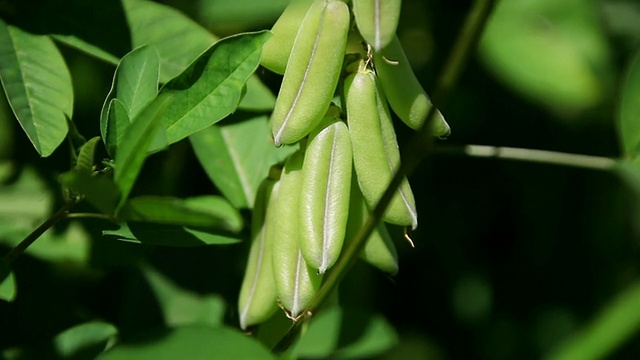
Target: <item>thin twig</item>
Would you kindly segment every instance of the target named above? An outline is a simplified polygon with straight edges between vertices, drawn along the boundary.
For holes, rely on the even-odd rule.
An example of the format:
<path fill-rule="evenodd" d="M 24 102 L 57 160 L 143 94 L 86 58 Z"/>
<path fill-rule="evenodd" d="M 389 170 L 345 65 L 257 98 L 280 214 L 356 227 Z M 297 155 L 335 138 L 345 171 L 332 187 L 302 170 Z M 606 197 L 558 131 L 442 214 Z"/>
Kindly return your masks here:
<path fill-rule="evenodd" d="M 7 264 L 10 264 L 18 257 L 45 232 L 52 227 L 59 221 L 67 216 L 69 211 L 77 202 L 72 200 L 67 202 L 57 211 L 53 214 L 18 244 L 5 255 L 3 259 Z"/>
<path fill-rule="evenodd" d="M 431 153 L 432 146 L 431 130 L 436 107 L 432 106 L 422 127 L 409 144 L 405 153 L 404 159 L 386 191 L 354 238 L 344 250 L 337 262 L 326 276 L 323 284 L 299 320 L 294 323 L 272 350 L 275 353 L 282 353 L 288 349 L 298 335 L 303 324 L 311 317 L 330 295 L 355 262 L 363 248 L 367 239 L 381 218 L 405 175 L 411 174 L 426 155 Z M 495 2 L 494 0 L 477 0 L 469 15 L 449 57 L 439 82 L 433 99 L 435 104 L 442 108 L 463 68 L 468 57 L 478 40 Z"/>

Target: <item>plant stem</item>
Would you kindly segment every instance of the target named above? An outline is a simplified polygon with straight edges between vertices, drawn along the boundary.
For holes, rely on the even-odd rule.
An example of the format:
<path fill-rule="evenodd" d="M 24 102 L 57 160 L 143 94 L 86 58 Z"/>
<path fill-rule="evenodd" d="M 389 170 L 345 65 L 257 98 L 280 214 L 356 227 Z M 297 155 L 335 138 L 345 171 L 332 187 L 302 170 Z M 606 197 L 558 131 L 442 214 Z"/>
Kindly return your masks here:
<path fill-rule="evenodd" d="M 424 157 L 432 152 L 433 142 L 431 138 L 432 124 L 436 107 L 432 106 L 422 127 L 410 142 L 398 170 L 384 194 L 354 238 L 345 249 L 336 263 L 327 275 L 323 284 L 316 295 L 297 321 L 293 323 L 287 332 L 275 346 L 272 350 L 275 354 L 286 351 L 290 347 L 300 331 L 302 326 L 318 309 L 322 305 L 356 261 L 365 244 L 366 240 L 382 217 L 394 194 L 405 176 L 412 173 Z M 442 107 L 461 72 L 471 51 L 475 46 L 481 34 L 495 1 L 491 0 L 476 0 L 474 5 L 454 46 L 440 78 L 433 99 L 435 104 Z"/>
<path fill-rule="evenodd" d="M 56 224 L 60 220 L 66 217 L 69 211 L 77 202 L 72 200 L 67 202 L 57 211 L 53 214 L 18 244 L 5 255 L 3 259 L 7 264 L 10 264 L 19 256 L 45 232 Z"/>
<path fill-rule="evenodd" d="M 599 170 L 610 170 L 616 163 L 616 159 L 605 157 L 542 150 L 510 147 L 500 147 L 481 145 L 467 145 L 462 147 L 446 146 L 439 146 L 435 153 L 441 154 L 464 155 L 474 157 L 490 157 L 502 159 L 524 161 L 567 166 Z"/>

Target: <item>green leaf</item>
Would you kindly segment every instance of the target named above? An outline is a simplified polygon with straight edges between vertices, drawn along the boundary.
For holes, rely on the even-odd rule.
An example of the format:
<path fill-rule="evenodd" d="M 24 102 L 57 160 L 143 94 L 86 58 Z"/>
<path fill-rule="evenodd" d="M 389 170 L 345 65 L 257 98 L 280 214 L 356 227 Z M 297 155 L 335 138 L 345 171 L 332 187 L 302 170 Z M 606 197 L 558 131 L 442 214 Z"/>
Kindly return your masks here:
<path fill-rule="evenodd" d="M 619 130 L 625 154 L 629 157 L 634 157 L 640 154 L 640 52 L 638 52 L 633 59 L 628 69 L 623 87 L 619 112 Z"/>
<path fill-rule="evenodd" d="M 202 0 L 198 2 L 198 11 L 194 12 L 198 15 L 198 20 L 209 28 L 225 30 L 240 28 L 248 28 L 255 27 L 257 23 L 268 27 L 273 24 L 291 0 L 273 0 L 269 1 L 239 0 L 230 1 L 226 0 Z"/>
<path fill-rule="evenodd" d="M 126 109 L 122 102 L 116 98 L 113 98 L 109 103 L 106 120 L 106 126 L 102 127 L 103 138 L 109 154 L 114 158 L 117 150 L 122 144 L 123 139 L 127 129 L 131 122 Z"/>
<path fill-rule="evenodd" d="M 233 112 L 240 102 L 244 84 L 259 64 L 261 49 L 264 42 L 272 35 L 266 31 L 252 33 L 240 34 L 223 39 L 211 47 L 194 61 L 185 71 L 162 87 L 160 95 L 167 96 L 173 99 L 172 105 L 163 118 L 168 143 L 172 144 L 196 132 L 206 128 L 217 122 Z"/>
<path fill-rule="evenodd" d="M 146 278 L 151 287 L 162 310 L 166 326 L 172 327 L 188 325 L 204 325 L 213 327 L 222 326 L 225 313 L 225 303 L 221 296 L 213 295 L 201 295 L 181 288 L 157 271 L 152 268 L 145 267 L 143 271 Z"/>
<path fill-rule="evenodd" d="M 101 233 L 105 236 L 113 237 L 117 240 L 141 244 L 157 246 L 188 247 L 210 245 L 224 245 L 237 243 L 242 240 L 223 233 L 217 233 L 173 225 L 141 223 L 132 222 L 120 224 L 121 227 L 117 230 L 106 230 Z"/>
<path fill-rule="evenodd" d="M 267 176 L 271 165 L 283 160 L 294 151 L 296 147 L 288 147 L 276 148 L 271 140 L 271 134 L 267 115 L 248 117 L 244 114 L 235 114 L 224 124 L 217 124 L 196 133 L 189 138 L 197 158 L 209 177 L 227 199 L 237 208 L 252 208 L 256 193 L 261 181 Z"/>
<path fill-rule="evenodd" d="M 236 209 L 223 198 L 218 196 L 202 196 L 184 199 L 170 197 L 143 196 L 129 199 L 120 211 L 120 218 L 125 221 L 137 221 L 159 223 L 219 230 L 234 232 L 239 232 L 243 225 L 242 217 Z"/>
<path fill-rule="evenodd" d="M 0 259 L 0 299 L 5 301 L 10 302 L 14 300 L 16 295 L 16 291 L 15 278 L 8 264 L 4 261 Z"/>
<path fill-rule="evenodd" d="M 124 0 L 122 3 L 124 7 L 131 34 L 132 47 L 138 47 L 144 45 L 156 45 L 160 58 L 160 81 L 165 82 L 181 73 L 193 60 L 216 41 L 216 37 L 194 21 L 183 14 L 172 8 L 155 2 L 144 0 Z"/>
<path fill-rule="evenodd" d="M 631 338 L 640 328 L 640 282 L 636 281 L 615 297 L 588 326 L 574 336 L 546 358 L 554 360 L 577 360 L 600 359 L 606 358 L 625 341 Z"/>
<path fill-rule="evenodd" d="M 105 62 L 113 65 L 117 65 L 119 63 L 120 59 L 116 56 L 102 49 L 101 48 L 78 37 L 73 35 L 65 35 L 57 34 L 55 35 L 50 35 L 53 39 L 65 45 L 76 49 L 87 54 Z"/>
<path fill-rule="evenodd" d="M 267 86 L 262 83 L 258 77 L 254 74 L 247 80 L 246 87 L 246 92 L 239 105 L 238 106 L 239 109 L 249 111 L 262 112 L 271 111 L 275 104 L 275 96 Z"/>
<path fill-rule="evenodd" d="M 149 149 L 158 135 L 158 131 L 161 130 L 160 122 L 165 113 L 175 99 L 169 96 L 162 96 L 162 93 L 140 113 L 127 128 L 126 132 L 123 136 L 121 145 L 118 150 L 115 160 L 116 166 L 114 170 L 114 180 L 120 189 L 121 195 L 119 206 L 122 206 L 126 200 L 141 169 Z"/>
<path fill-rule="evenodd" d="M 390 349 L 398 343 L 398 336 L 393 328 L 380 314 L 374 314 L 362 309 L 350 308 L 344 309 L 334 307 L 325 309 L 313 318 L 307 331 L 289 353 L 295 357 L 312 358 L 358 359 L 375 357 Z"/>
<path fill-rule="evenodd" d="M 94 137 L 86 142 L 80 149 L 76 164 L 74 168 L 79 171 L 91 174 L 93 172 L 94 158 L 96 145 L 100 141 L 100 137 Z"/>
<path fill-rule="evenodd" d="M 111 155 L 115 154 L 118 142 L 129 123 L 129 119 L 133 119 L 157 96 L 159 76 L 159 58 L 155 46 L 142 46 L 133 50 L 124 56 L 116 68 L 111 88 L 105 100 L 101 113 L 101 133 Z M 114 106 L 113 99 L 118 99 L 120 104 Z M 123 109 L 126 116 L 121 113 Z"/>
<path fill-rule="evenodd" d="M 17 119 L 38 153 L 44 157 L 51 155 L 64 139 L 68 131 L 67 118 L 71 119 L 73 110 L 73 92 L 70 74 L 62 56 L 51 39 L 46 36 L 38 36 L 27 33 L 15 27 L 7 25 L 0 19 L 0 79 L 12 109 Z"/>
<path fill-rule="evenodd" d="M 228 359 L 266 360 L 275 359 L 270 352 L 254 339 L 233 329 L 225 327 L 210 328 L 199 326 L 187 326 L 164 331 L 148 337 L 136 343 L 120 344 L 98 357 L 98 360 L 163 360 L 184 359 L 195 360 Z"/>
<path fill-rule="evenodd" d="M 497 4 L 484 32 L 480 45 L 480 53 L 485 63 L 495 75 L 505 83 L 534 101 L 560 111 L 578 111 L 597 105 L 608 95 L 612 81 L 609 46 L 601 25 L 596 2 L 577 0 L 558 1 L 554 0 L 523 1 L 515 0 L 503 0 Z"/>
<path fill-rule="evenodd" d="M 64 331 L 56 336 L 53 340 L 53 346 L 57 355 L 61 359 L 93 359 L 105 350 L 108 344 L 114 340 L 118 332 L 117 328 L 111 324 L 103 322 L 89 322 L 77 325 Z"/>

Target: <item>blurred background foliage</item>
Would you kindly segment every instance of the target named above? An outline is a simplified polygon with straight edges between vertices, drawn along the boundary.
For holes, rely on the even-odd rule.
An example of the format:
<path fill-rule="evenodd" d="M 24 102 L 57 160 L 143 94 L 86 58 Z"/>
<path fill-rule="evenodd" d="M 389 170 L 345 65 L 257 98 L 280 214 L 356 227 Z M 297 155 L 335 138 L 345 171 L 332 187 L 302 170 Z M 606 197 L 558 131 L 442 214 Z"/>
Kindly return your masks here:
<path fill-rule="evenodd" d="M 322 316 L 357 316 L 358 311 L 375 311 L 385 316 L 355 337 L 326 338 L 329 347 L 342 349 L 334 356 L 349 357 L 350 345 L 366 344 L 367 338 L 388 340 L 389 351 L 368 354 L 381 359 L 532 359 L 553 355 L 566 344 L 579 348 L 565 358 L 635 359 L 640 354 L 638 282 L 640 278 L 640 184 L 633 165 L 628 168 L 633 176 L 622 178 L 617 172 L 466 156 L 455 150 L 469 144 L 540 149 L 615 158 L 632 158 L 635 154 L 623 150 L 622 137 L 619 124 L 623 91 L 640 102 L 638 86 L 624 86 L 628 71 L 640 47 L 640 3 L 633 0 L 501 0 L 497 6 L 484 35 L 443 112 L 454 132 L 447 140 L 438 140 L 436 153 L 411 178 L 420 216 L 420 228 L 411 234 L 417 248 L 413 249 L 403 242 L 401 230 L 396 231 L 400 253 L 400 273 L 392 279 L 359 263 L 343 283 L 338 297 L 344 312 L 328 311 Z M 163 248 L 115 241 L 100 235 L 109 224 L 96 218 L 64 221 L 43 236 L 12 266 L 17 292 L 0 288 L 0 348 L 6 358 L 46 358 L 44 354 L 65 359 L 63 331 L 86 321 L 106 321 L 90 325 L 98 343 L 114 333 L 112 323 L 123 340 L 162 326 L 237 324 L 236 300 L 248 247 L 247 243 L 195 248 Z M 4 254 L 62 203 L 57 176 L 70 168 L 67 145 L 60 147 L 50 158 L 39 159 L 2 96 L 0 100 L 0 248 Z M 132 41 L 121 6 L 109 1 L 30 1 L 0 0 L 0 18 L 33 33 L 76 34 L 117 58 L 129 51 Z M 424 87 L 432 90 L 471 3 L 467 1 L 405 0 L 398 35 Z M 167 0 L 158 2 L 176 8 L 220 37 L 244 31 L 269 29 L 288 1 L 218 0 L 183 1 Z M 219 193 L 200 167 L 191 148 L 183 141 L 149 158 L 134 191 L 138 194 L 185 196 Z M 115 67 L 71 48 L 60 46 L 74 79 L 74 123 L 85 138 L 99 135 L 98 118 Z M 258 75 L 275 94 L 281 78 L 259 68 Z M 327 356 L 309 345 L 297 354 L 310 358 Z M 398 123 L 399 143 L 405 142 L 413 133 Z"/>

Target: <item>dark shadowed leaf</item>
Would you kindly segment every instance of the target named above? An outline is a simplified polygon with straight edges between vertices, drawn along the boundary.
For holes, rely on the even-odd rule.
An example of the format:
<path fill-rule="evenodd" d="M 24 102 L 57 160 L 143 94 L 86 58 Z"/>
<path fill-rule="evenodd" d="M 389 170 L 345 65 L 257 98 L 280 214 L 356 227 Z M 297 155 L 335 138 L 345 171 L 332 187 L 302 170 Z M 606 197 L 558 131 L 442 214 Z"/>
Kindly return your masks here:
<path fill-rule="evenodd" d="M 123 207 L 119 215 L 120 219 L 124 221 L 132 221 L 149 222 L 203 228 L 234 232 L 239 232 L 242 228 L 243 223 L 241 215 L 227 200 L 218 196 L 202 196 L 184 199 L 170 197 L 143 196 L 129 199 Z"/>
<path fill-rule="evenodd" d="M 116 230 L 106 230 L 102 232 L 104 236 L 115 238 L 117 240 L 141 244 L 159 246 L 184 247 L 188 247 L 210 245 L 224 245 L 237 243 L 242 240 L 230 234 L 222 232 L 218 233 L 205 230 L 198 230 L 191 228 L 176 225 L 156 224 L 131 222 L 120 224 L 120 228 Z"/>
<path fill-rule="evenodd" d="M 268 360 L 274 358 L 270 352 L 254 339 L 233 329 L 225 327 L 210 328 L 199 326 L 187 326 L 156 333 L 138 342 L 118 344 L 112 349 L 98 357 L 99 360 L 166 360 L 180 359 L 199 360 L 224 359 Z"/>
<path fill-rule="evenodd" d="M 634 57 L 629 67 L 623 87 L 619 113 L 619 119 L 620 133 L 625 154 L 629 157 L 634 157 L 640 154 L 640 51 Z"/>

